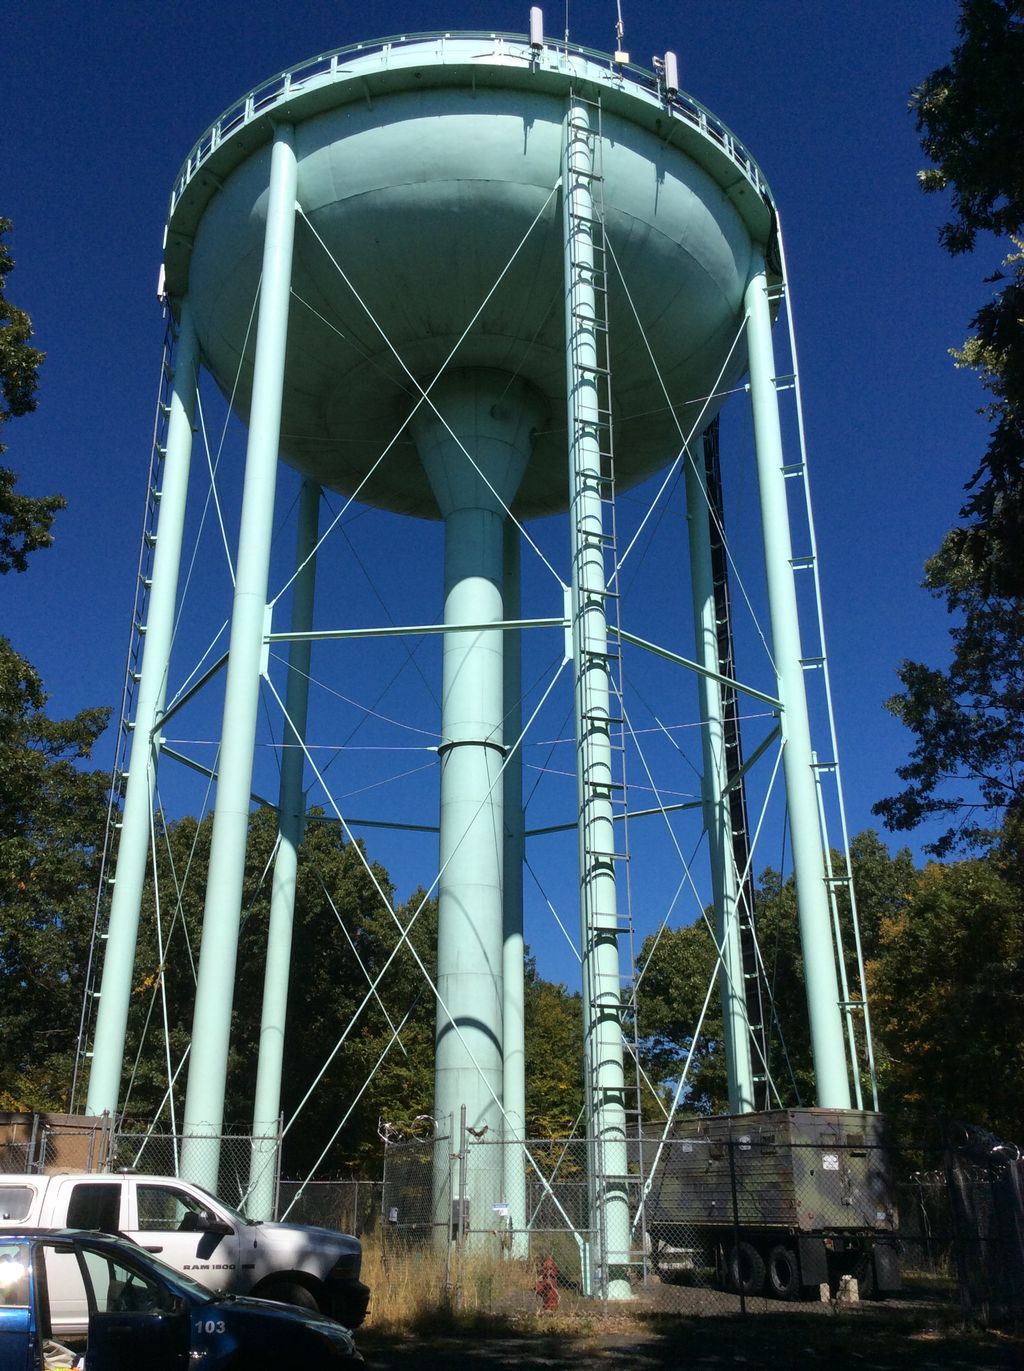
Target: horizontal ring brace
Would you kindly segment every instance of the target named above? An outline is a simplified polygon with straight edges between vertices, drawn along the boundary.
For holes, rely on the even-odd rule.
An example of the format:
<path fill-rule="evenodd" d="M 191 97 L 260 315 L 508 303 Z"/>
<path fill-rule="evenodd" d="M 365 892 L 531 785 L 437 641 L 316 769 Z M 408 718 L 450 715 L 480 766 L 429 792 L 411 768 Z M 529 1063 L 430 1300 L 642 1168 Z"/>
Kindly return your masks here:
<path fill-rule="evenodd" d="M 446 753 L 455 748 L 468 746 L 489 748 L 498 752 L 503 758 L 507 755 L 509 750 L 506 746 L 491 739 L 457 739 L 440 744 L 436 750 L 439 756 L 443 758 Z"/>
<path fill-rule="evenodd" d="M 506 620 L 478 623 L 436 624 L 308 631 L 302 632 L 281 631 L 265 634 L 263 641 L 267 643 L 353 639 L 374 637 L 417 636 L 467 631 L 514 630 L 537 628 L 566 628 L 568 621 L 563 617 L 538 619 Z"/>

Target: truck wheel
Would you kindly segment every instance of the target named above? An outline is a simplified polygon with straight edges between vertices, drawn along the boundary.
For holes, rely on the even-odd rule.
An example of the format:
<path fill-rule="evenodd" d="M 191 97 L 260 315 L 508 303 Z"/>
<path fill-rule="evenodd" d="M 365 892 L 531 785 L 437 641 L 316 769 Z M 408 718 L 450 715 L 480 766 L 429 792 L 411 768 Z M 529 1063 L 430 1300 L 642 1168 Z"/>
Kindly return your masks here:
<path fill-rule="evenodd" d="M 859 1295 L 861 1299 L 870 1300 L 878 1300 L 883 1298 L 882 1292 L 878 1289 L 873 1252 L 869 1251 L 861 1255 L 858 1260 L 854 1271 L 858 1284 Z"/>
<path fill-rule="evenodd" d="M 794 1250 L 788 1245 L 778 1244 L 770 1250 L 767 1261 L 767 1276 L 769 1288 L 772 1295 L 781 1300 L 795 1300 L 800 1292 L 800 1278 L 798 1261 Z"/>
<path fill-rule="evenodd" d="M 761 1255 L 751 1243 L 740 1240 L 730 1252 L 728 1270 L 730 1288 L 746 1295 L 757 1295 L 763 1290 L 765 1281 L 765 1264 Z"/>
<path fill-rule="evenodd" d="M 276 1280 L 260 1288 L 257 1295 L 258 1298 L 289 1304 L 311 1311 L 320 1312 L 320 1307 L 315 1297 L 305 1286 L 293 1281 Z"/>

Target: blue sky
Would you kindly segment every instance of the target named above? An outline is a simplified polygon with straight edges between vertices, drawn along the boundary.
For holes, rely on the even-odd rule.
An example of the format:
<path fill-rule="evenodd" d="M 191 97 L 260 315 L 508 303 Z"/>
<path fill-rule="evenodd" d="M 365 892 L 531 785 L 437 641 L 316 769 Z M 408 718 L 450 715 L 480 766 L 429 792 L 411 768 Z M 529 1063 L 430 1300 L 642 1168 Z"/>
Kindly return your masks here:
<path fill-rule="evenodd" d="M 641 66 L 670 47 L 678 53 L 681 84 L 723 119 L 751 149 L 773 188 L 783 222 L 797 325 L 826 618 L 851 832 L 871 824 L 870 805 L 893 790 L 909 737 L 881 708 L 904 656 L 941 664 L 947 651 L 945 610 L 919 588 L 922 564 L 956 516 L 962 488 L 985 444 L 976 382 L 954 370 L 946 350 L 962 340 L 994 260 L 949 259 L 936 243 L 943 202 L 918 192 L 915 174 L 922 161 L 906 99 L 913 85 L 945 59 L 954 40 L 954 0 L 745 2 L 668 6 L 624 0 L 625 45 Z M 62 490 L 70 506 L 57 522 L 55 547 L 3 583 L 3 630 L 42 672 L 56 714 L 118 700 L 124 660 L 163 325 L 155 293 L 167 197 L 178 167 L 205 127 L 241 94 L 275 71 L 330 48 L 382 35 L 441 29 L 525 30 L 527 4 L 396 4 L 384 9 L 302 2 L 268 7 L 185 0 L 171 8 L 127 1 L 79 6 L 36 0 L 5 15 L 5 152 L 0 173 L 0 212 L 15 219 L 12 299 L 31 313 L 46 358 L 36 415 L 7 426 L 8 457 L 29 494 Z M 383 540 L 393 549 L 365 602 L 407 622 L 436 617 L 440 579 L 437 531 L 371 514 L 354 522 L 345 537 L 366 566 Z M 402 679 L 379 711 L 429 723 L 430 645 L 411 667 L 402 650 L 372 666 L 324 656 L 323 675 L 333 688 L 368 704 L 393 674 Z M 614 2 L 569 5 L 570 38 L 603 51 L 614 45 Z M 429 845 L 402 850 L 367 839 L 392 869 L 402 893 L 431 877 Z M 527 923 L 544 971 L 569 979 L 557 932 Z M 754 513 L 754 488 L 726 475 L 729 513 L 741 538 Z M 407 768 L 425 767 L 405 795 L 430 813 L 431 757 L 410 756 Z M 741 418 L 726 428 L 724 466 L 743 441 Z M 379 785 L 353 756 L 349 790 Z M 216 711 L 212 706 L 189 740 L 208 744 Z M 194 812 L 202 795 L 181 789 L 168 802 Z M 544 722 L 539 742 L 560 734 L 560 707 Z M 547 31 L 561 32 L 566 10 L 546 7 Z M 295 491 L 284 480 L 278 506 L 284 523 Z M 211 585 L 224 572 L 207 540 Z M 108 766 L 113 742 L 106 738 L 96 760 Z M 537 536 L 558 545 L 549 522 Z M 430 570 L 410 576 L 413 557 Z"/>

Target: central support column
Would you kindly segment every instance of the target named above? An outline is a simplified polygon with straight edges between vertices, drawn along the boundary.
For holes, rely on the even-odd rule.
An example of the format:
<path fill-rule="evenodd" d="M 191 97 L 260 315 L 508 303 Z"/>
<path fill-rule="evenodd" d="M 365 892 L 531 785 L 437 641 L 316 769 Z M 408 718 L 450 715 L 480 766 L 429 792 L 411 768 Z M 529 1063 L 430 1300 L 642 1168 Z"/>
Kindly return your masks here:
<path fill-rule="evenodd" d="M 508 1223 L 511 1235 L 509 1256 L 525 1260 L 529 1255 L 525 1158 L 525 954 L 523 912 L 523 874 L 525 854 L 522 749 L 507 760 L 504 775 L 504 819 L 503 920 L 504 924 L 503 1007 L 504 1202 L 508 1207 Z M 506 748 L 513 748 L 522 731 L 522 630 L 505 632 L 504 687 Z M 520 530 L 511 519 L 505 519 L 504 610 L 506 619 L 521 618 Z"/>
<path fill-rule="evenodd" d="M 439 913 L 437 979 L 439 998 L 436 1034 L 434 1117 L 458 1119 L 462 1106 L 474 1135 L 497 1143 L 501 1138 L 503 1075 L 503 936 L 502 883 L 504 838 L 502 765 L 504 757 L 503 631 L 460 627 L 503 620 L 503 555 L 505 507 L 512 502 L 529 459 L 535 430 L 544 418 L 543 403 L 526 384 L 497 371 L 451 372 L 434 386 L 430 395 L 443 419 L 424 403 L 411 423 L 419 454 L 445 521 L 445 627 L 442 708 Z M 453 1189 L 468 1199 L 467 1232 L 493 1230 L 502 1188 L 500 1149 L 479 1149 L 472 1165 L 462 1156 Z"/>

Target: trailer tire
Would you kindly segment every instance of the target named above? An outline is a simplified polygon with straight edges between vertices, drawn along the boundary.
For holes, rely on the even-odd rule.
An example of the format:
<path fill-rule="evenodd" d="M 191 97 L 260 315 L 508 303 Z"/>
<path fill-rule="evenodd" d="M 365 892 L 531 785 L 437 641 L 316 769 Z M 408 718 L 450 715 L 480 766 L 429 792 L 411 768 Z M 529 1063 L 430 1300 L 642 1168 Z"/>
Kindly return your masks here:
<path fill-rule="evenodd" d="M 793 1248 L 785 1244 L 777 1244 L 770 1250 L 767 1260 L 767 1278 L 770 1293 L 777 1299 L 788 1301 L 797 1299 L 801 1290 L 800 1270 L 797 1255 Z"/>
<path fill-rule="evenodd" d="M 728 1279 L 730 1288 L 745 1295 L 757 1295 L 763 1291 L 765 1282 L 765 1263 L 760 1253 L 754 1245 L 746 1241 L 740 1241 L 730 1251 L 728 1263 Z"/>

